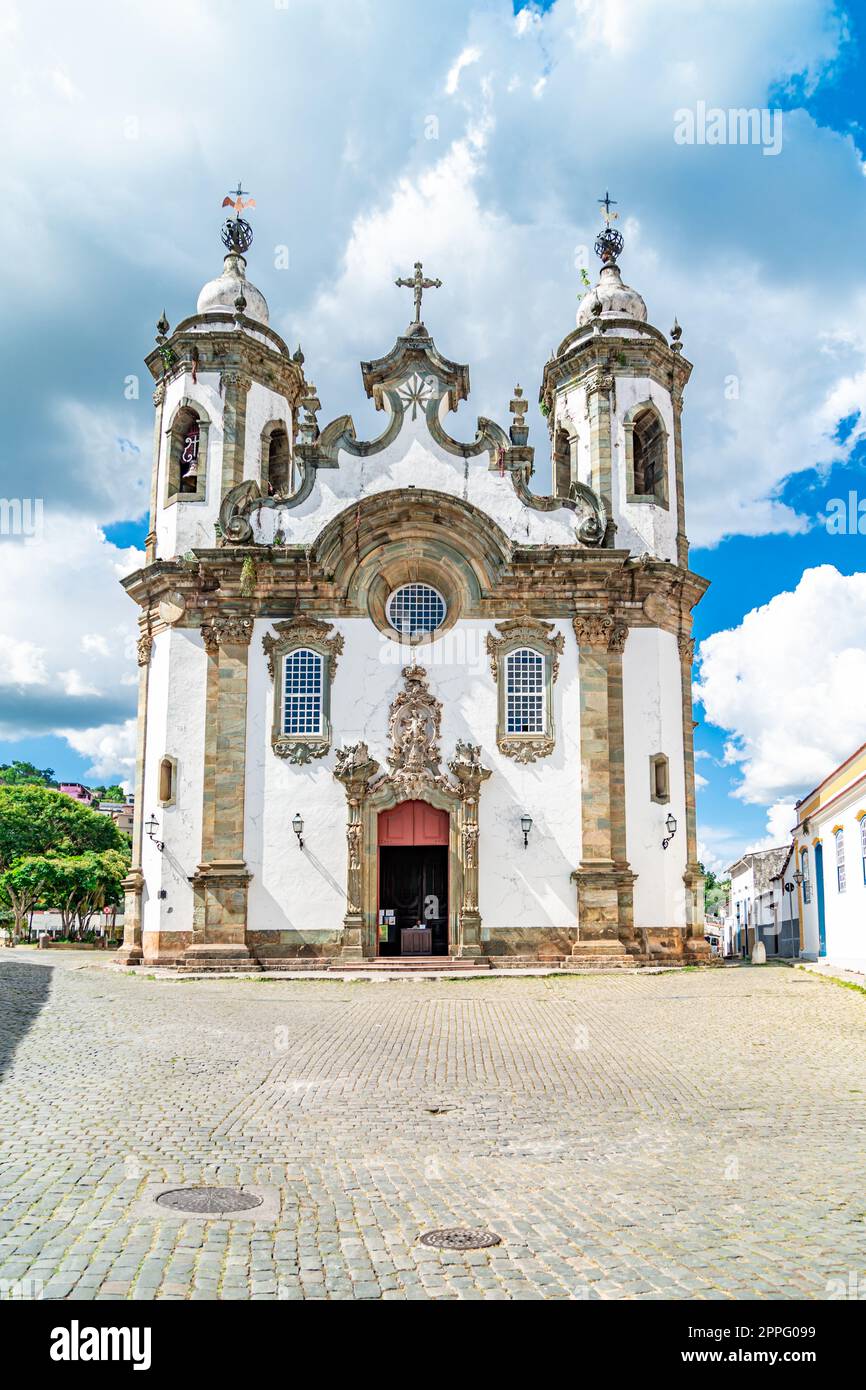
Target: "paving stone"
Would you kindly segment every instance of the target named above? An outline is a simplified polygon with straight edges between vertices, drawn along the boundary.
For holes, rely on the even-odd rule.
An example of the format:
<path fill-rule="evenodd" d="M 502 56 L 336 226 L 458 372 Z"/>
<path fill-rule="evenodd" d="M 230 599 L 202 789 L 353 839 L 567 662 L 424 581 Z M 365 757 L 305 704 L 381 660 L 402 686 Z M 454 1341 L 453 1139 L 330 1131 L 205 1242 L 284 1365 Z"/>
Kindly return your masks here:
<path fill-rule="evenodd" d="M 781 968 L 403 983 L 273 981 L 261 992 L 232 980 L 164 983 L 107 971 L 81 952 L 51 959 L 17 951 L 0 958 L 0 1018 L 22 1025 L 0 1102 L 0 1279 L 41 1279 L 45 1298 L 222 1299 L 656 1299 L 829 1298 L 829 1282 L 862 1269 L 862 1082 L 866 1060 L 863 999 Z M 263 1185 L 281 1190 L 278 1221 L 143 1219 L 133 1208 L 146 1183 Z M 484 1226 L 502 1235 L 503 1245 L 482 1251 L 437 1251 L 417 1245 L 420 1232 L 442 1226 Z M 767 1153 L 785 1153 L 785 1200 L 767 1179 Z M 730 1036 L 773 1040 L 773 1048 L 725 1050 Z M 289 1031 L 286 1050 L 273 1053 L 275 1027 Z M 590 1047 L 572 1046 L 578 1025 L 587 1030 Z M 431 1101 L 455 1108 L 430 1115 Z"/>

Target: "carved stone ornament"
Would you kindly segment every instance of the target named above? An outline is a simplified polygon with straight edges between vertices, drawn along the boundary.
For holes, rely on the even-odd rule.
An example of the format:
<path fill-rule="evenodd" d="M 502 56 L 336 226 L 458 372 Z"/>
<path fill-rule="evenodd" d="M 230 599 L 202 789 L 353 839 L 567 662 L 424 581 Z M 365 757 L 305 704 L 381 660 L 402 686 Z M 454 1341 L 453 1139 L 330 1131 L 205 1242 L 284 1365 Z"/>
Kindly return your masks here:
<path fill-rule="evenodd" d="M 681 660 L 687 664 L 691 665 L 694 659 L 694 655 L 695 643 L 693 639 L 684 634 L 680 634 L 677 638 L 678 649 Z"/>
<path fill-rule="evenodd" d="M 496 623 L 496 629 L 502 635 L 497 638 L 491 633 L 487 634 L 486 645 L 494 680 L 498 682 L 500 658 L 517 647 L 529 647 L 551 657 L 552 681 L 556 681 L 559 671 L 559 657 L 564 649 L 564 637 L 562 633 L 554 630 L 554 624 L 528 617 Z"/>
<path fill-rule="evenodd" d="M 555 746 L 555 738 L 547 734 L 515 735 L 499 734 L 497 738 L 497 745 L 502 754 L 521 764 L 528 764 L 551 754 Z"/>
<path fill-rule="evenodd" d="M 221 647 L 229 645 L 249 645 L 253 631 L 253 618 L 237 615 L 229 615 L 221 617 L 215 617 L 208 622 L 203 624 L 201 629 L 204 646 L 208 652 L 213 653 Z"/>
<path fill-rule="evenodd" d="M 274 680 L 278 658 L 290 650 L 306 646 L 326 651 L 330 658 L 329 674 L 332 680 L 336 671 L 338 658 L 344 648 L 344 639 L 341 633 L 330 635 L 333 624 L 305 615 L 273 623 L 275 635 L 267 632 L 261 640 L 267 659 L 269 674 Z"/>
<path fill-rule="evenodd" d="M 439 746 L 441 726 L 441 705 L 428 689 L 426 669 L 419 666 L 407 666 L 401 671 L 406 685 L 391 706 L 388 731 L 391 748 L 387 759 L 389 768 L 388 779 L 402 800 L 423 797 L 424 789 L 434 786 L 453 793 L 454 788 L 441 770 L 441 752 Z"/>
<path fill-rule="evenodd" d="M 604 649 L 619 653 L 623 651 L 628 634 L 628 627 L 611 613 L 577 613 L 573 619 L 574 632 L 579 646 L 587 646 Z"/>
<path fill-rule="evenodd" d="M 148 633 L 143 635 L 138 639 L 137 646 L 137 658 L 139 666 L 147 666 L 151 659 L 153 644 L 153 636 Z"/>

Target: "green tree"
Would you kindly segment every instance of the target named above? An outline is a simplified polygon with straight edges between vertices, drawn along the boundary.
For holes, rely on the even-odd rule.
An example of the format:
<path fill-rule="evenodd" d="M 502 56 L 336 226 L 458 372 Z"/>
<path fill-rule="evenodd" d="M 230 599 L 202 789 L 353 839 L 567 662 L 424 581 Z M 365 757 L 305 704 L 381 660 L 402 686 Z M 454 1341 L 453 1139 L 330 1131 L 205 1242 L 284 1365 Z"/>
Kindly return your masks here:
<path fill-rule="evenodd" d="M 10 764 L 0 764 L 0 785 L 21 785 L 32 784 L 56 787 L 55 774 L 52 768 L 38 769 L 29 761 L 15 760 Z"/>
<path fill-rule="evenodd" d="M 38 892 L 34 901 L 36 870 L 9 877 L 9 870 L 21 868 L 20 861 L 30 857 L 57 858 L 114 850 L 124 856 L 128 854 L 129 842 L 109 816 L 96 813 L 63 794 L 35 784 L 0 785 L 0 882 L 14 915 L 14 940 L 21 934 L 28 914 L 35 901 L 42 901 Z"/>
<path fill-rule="evenodd" d="M 107 786 L 102 786 L 91 788 L 91 790 L 98 801 L 121 802 L 125 801 L 126 795 L 122 787 L 118 784 L 114 784 Z"/>

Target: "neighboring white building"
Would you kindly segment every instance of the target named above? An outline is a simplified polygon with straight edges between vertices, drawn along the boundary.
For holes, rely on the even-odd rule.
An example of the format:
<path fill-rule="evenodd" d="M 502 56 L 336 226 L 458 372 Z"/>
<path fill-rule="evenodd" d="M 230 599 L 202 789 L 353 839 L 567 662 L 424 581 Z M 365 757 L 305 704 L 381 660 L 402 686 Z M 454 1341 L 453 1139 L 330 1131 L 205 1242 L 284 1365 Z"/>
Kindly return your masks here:
<path fill-rule="evenodd" d="M 555 495 L 534 494 L 523 391 L 515 387 L 506 428 L 487 418 L 448 424 L 469 393 L 469 368 L 442 355 L 420 317 L 423 275 L 415 266 L 415 318 L 384 356 L 360 364 L 365 389 L 384 419 L 379 437 L 363 442 L 346 414 L 319 428 L 317 391 L 268 321 L 266 301 L 245 277 L 248 227 L 229 222 L 224 272 L 200 293 L 197 311 L 171 331 L 164 321 L 148 364 L 157 382 L 151 513 L 145 566 L 123 582 L 140 607 L 138 761 L 123 961 L 175 962 L 202 969 L 310 961 L 350 962 L 403 952 L 597 962 L 704 959 L 702 874 L 696 852 L 691 689 L 692 611 L 707 585 L 688 569 L 681 434 L 682 393 L 691 371 L 675 324 L 669 339 L 648 323 L 645 302 L 619 276 L 620 234 L 609 228 L 599 236 L 600 280 L 581 302 L 576 324 L 544 367 L 541 398 L 551 437 Z"/>
<path fill-rule="evenodd" d="M 786 892 L 784 886 L 789 880 L 784 871 L 789 862 L 790 848 L 779 847 L 745 854 L 728 869 L 731 880 L 730 898 L 724 920 L 722 953 L 727 957 L 749 957 L 756 942 L 764 942 L 768 957 L 794 958 L 799 954 L 798 923 L 792 909 L 792 895 Z"/>
<path fill-rule="evenodd" d="M 825 959 L 836 965 L 861 972 L 866 970 L 866 743 L 797 804 L 798 822 L 794 832 L 794 853 L 802 882 L 798 885 L 803 925 L 803 957 L 812 960 Z"/>

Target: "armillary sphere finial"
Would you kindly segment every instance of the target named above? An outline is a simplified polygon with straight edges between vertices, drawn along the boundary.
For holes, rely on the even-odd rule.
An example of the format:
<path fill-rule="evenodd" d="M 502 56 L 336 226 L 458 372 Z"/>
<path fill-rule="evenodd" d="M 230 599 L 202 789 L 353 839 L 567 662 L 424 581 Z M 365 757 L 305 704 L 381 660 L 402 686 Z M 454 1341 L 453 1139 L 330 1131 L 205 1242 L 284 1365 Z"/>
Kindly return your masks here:
<path fill-rule="evenodd" d="M 247 190 L 243 190 L 239 179 L 237 189 L 232 191 L 223 199 L 222 207 L 232 207 L 235 212 L 234 218 L 228 217 L 221 231 L 221 238 L 228 251 L 240 254 L 246 253 L 253 240 L 253 232 L 249 223 L 240 216 L 242 210 L 256 206 L 255 199 L 246 198 Z"/>
<path fill-rule="evenodd" d="M 612 221 L 618 218 L 619 214 L 610 210 L 617 205 L 616 200 L 611 199 L 607 190 L 605 197 L 598 200 L 603 209 L 603 214 L 606 224 L 605 228 L 597 237 L 594 248 L 597 254 L 604 264 L 615 264 L 618 257 L 624 247 L 624 240 L 621 234 L 611 225 Z"/>

